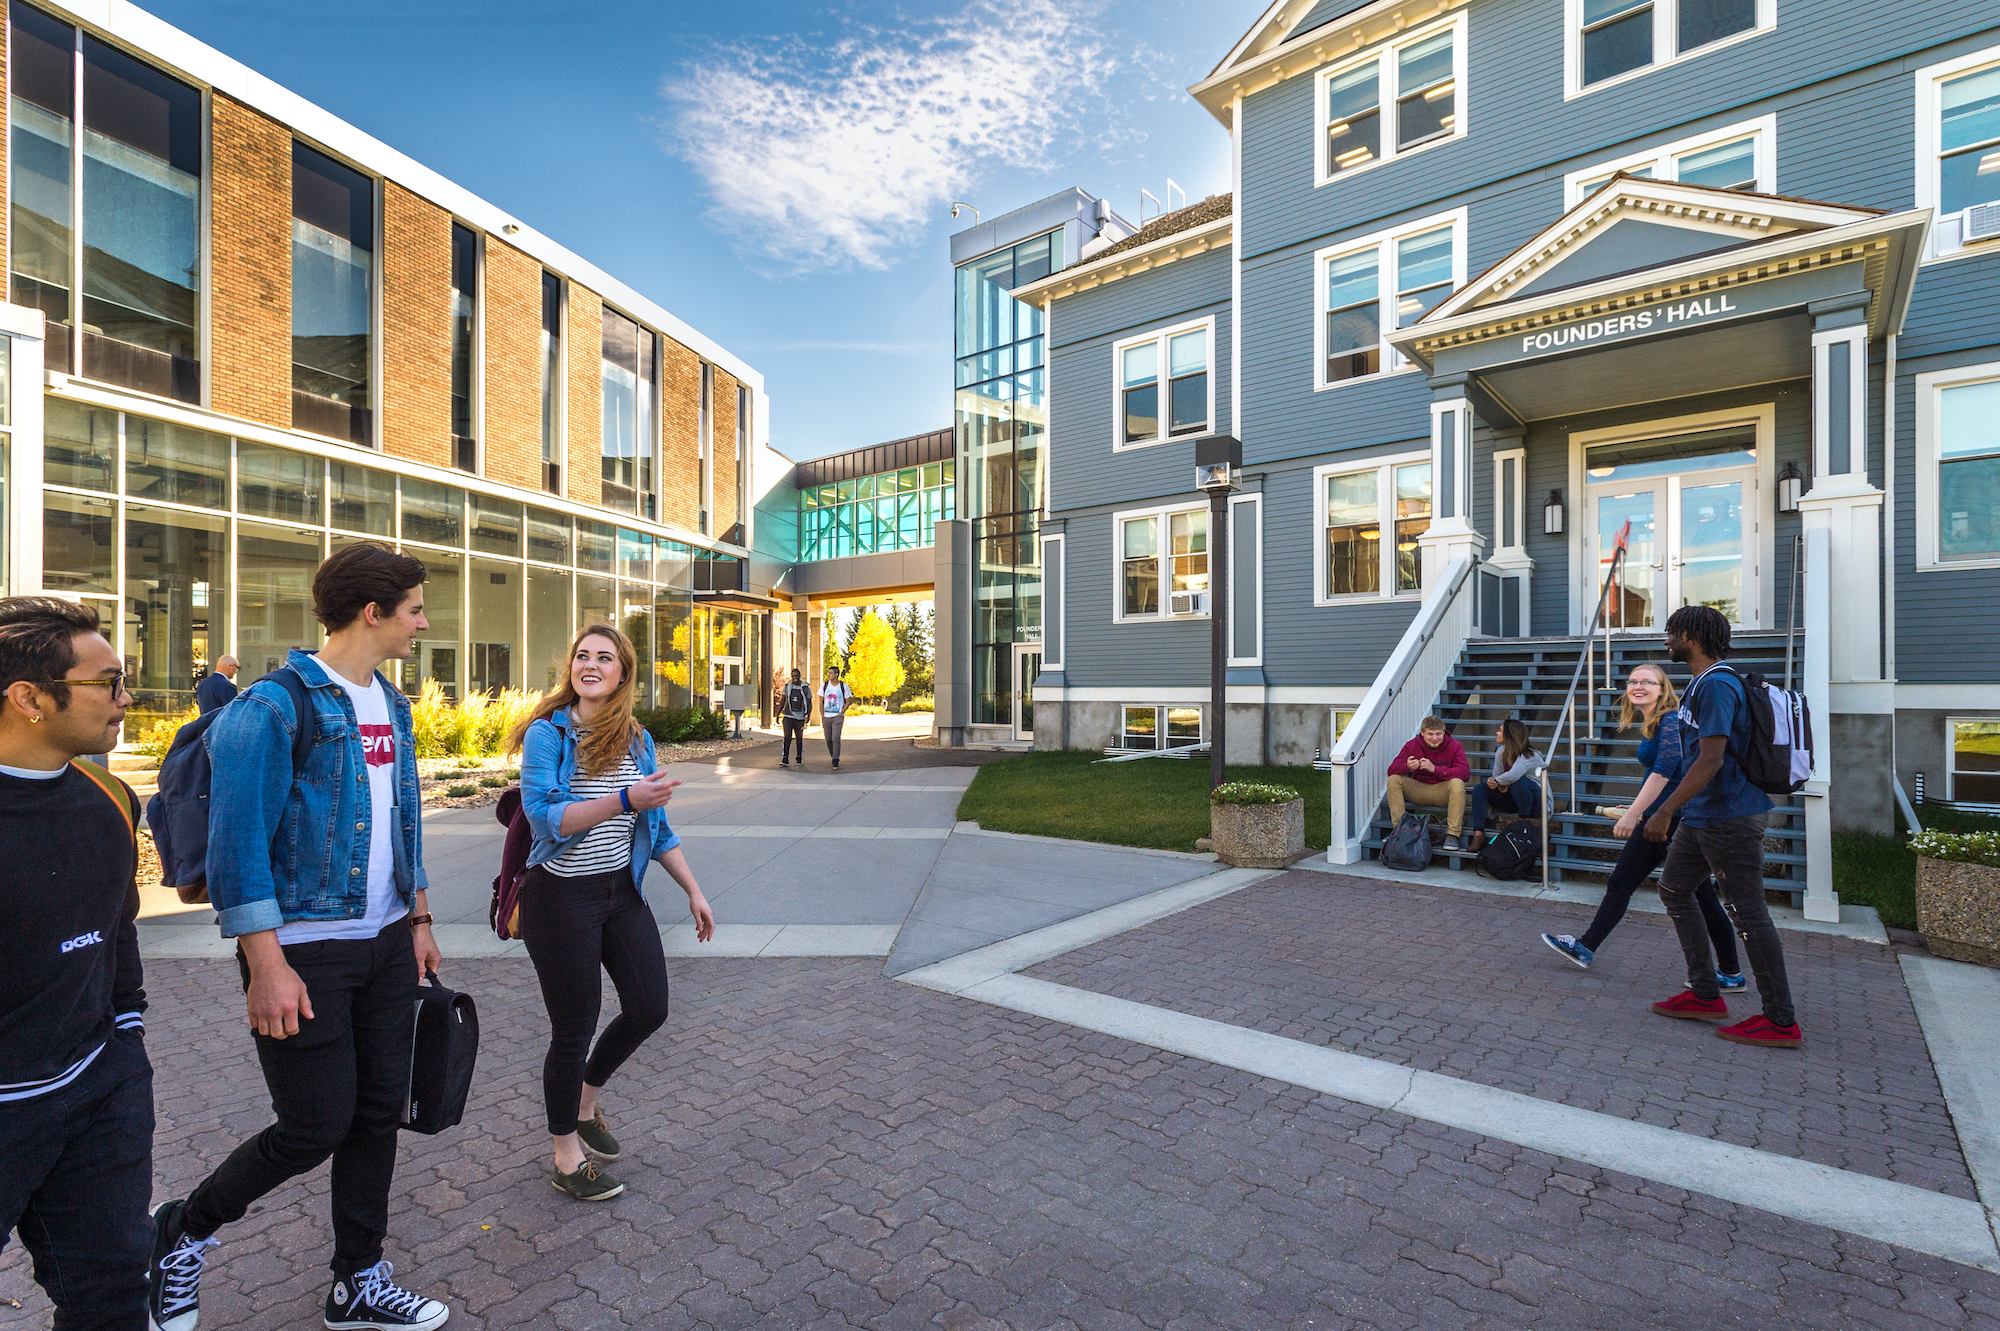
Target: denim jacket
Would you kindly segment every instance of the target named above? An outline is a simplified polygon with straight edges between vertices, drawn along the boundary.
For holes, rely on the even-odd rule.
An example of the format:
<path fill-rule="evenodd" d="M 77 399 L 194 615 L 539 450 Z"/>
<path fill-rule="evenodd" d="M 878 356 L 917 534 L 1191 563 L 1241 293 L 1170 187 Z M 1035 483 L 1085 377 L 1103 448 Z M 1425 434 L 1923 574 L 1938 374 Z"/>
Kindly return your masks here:
<path fill-rule="evenodd" d="M 522 805 L 535 839 L 527 864 L 531 867 L 549 862 L 576 844 L 585 833 L 562 836 L 558 831 L 567 807 L 576 800 L 570 794 L 578 763 L 578 732 L 568 708 L 562 708 L 531 725 L 524 738 L 521 761 Z M 662 807 L 645 811 L 635 818 L 631 866 L 632 881 L 643 897 L 643 881 L 648 862 L 681 844 Z M 640 774 L 651 775 L 657 770 L 656 752 L 651 735 L 642 730 L 631 749 Z"/>
<path fill-rule="evenodd" d="M 297 724 L 290 695 L 276 681 L 260 680 L 225 707 L 206 735 L 212 770 L 207 884 L 223 937 L 270 930 L 292 921 L 357 919 L 367 914 L 372 801 L 358 723 L 348 692 L 331 678 L 314 655 L 294 648 L 287 659 L 307 683 L 316 719 L 316 738 L 305 770 L 293 773 L 292 740 Z M 395 737 L 397 838 L 394 881 L 406 904 L 427 886 L 421 856 L 421 806 L 409 702 L 377 672 L 389 700 Z"/>

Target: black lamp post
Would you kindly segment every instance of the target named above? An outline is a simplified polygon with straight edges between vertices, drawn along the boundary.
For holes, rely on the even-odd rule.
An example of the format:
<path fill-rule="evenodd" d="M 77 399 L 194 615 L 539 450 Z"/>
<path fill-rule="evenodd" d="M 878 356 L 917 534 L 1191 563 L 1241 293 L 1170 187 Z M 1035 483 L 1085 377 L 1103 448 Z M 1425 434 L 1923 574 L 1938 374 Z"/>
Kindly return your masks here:
<path fill-rule="evenodd" d="M 1238 488 L 1242 464 L 1241 442 L 1232 436 L 1213 436 L 1196 441 L 1197 488 L 1209 494 L 1208 538 L 1211 632 L 1211 698 L 1210 707 L 1211 789 L 1225 781 L 1228 582 L 1228 507 L 1230 494 Z"/>

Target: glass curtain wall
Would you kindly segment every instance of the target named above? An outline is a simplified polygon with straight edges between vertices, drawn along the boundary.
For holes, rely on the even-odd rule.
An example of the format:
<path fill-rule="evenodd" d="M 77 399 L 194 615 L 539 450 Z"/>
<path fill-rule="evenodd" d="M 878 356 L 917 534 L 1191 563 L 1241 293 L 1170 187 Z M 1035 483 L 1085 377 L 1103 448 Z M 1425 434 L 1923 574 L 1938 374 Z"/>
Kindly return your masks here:
<path fill-rule="evenodd" d="M 719 657 L 726 683 L 742 678 L 754 653 L 744 621 L 694 607 L 694 546 L 429 480 L 47 396 L 44 469 L 44 589 L 93 602 L 126 663 L 136 701 L 130 734 L 141 734 L 156 716 L 186 710 L 197 682 L 221 653 L 237 654 L 250 683 L 283 663 L 290 648 L 316 648 L 324 638 L 311 613 L 310 579 L 326 553 L 371 539 L 412 554 L 424 563 L 427 630 L 395 677 L 411 696 L 432 680 L 452 699 L 510 688 L 542 690 L 557 682 L 573 626 L 586 622 L 617 623 L 630 634 L 640 655 L 638 706 L 709 706 Z M 734 585 L 733 574 L 717 571 L 718 585 Z"/>
<path fill-rule="evenodd" d="M 372 319 L 375 182 L 303 144 L 293 142 L 292 305 L 293 333 L 292 414 L 294 428 L 358 444 L 372 443 Z"/>
<path fill-rule="evenodd" d="M 948 460 L 806 489 L 800 492 L 800 562 L 933 546 L 935 523 L 957 517 L 955 462 Z"/>
<path fill-rule="evenodd" d="M 455 467 L 468 472 L 477 470 L 477 450 L 473 420 L 474 340 L 478 278 L 478 239 L 471 229 L 455 223 L 451 227 L 451 426 Z"/>
<path fill-rule="evenodd" d="M 1038 527 L 1043 500 L 1043 439 L 1046 427 L 1043 313 L 1014 299 L 1010 292 L 1063 266 L 1061 233 L 1053 232 L 959 266 L 956 272 L 956 421 L 961 512 L 973 521 L 974 555 L 972 676 L 974 724 L 1011 724 L 1014 691 L 1022 683 L 1013 679 L 1013 644 L 1041 641 L 1041 605 Z"/>
<path fill-rule="evenodd" d="M 554 274 L 544 271 L 541 278 L 542 316 L 540 339 L 541 361 L 541 453 L 543 462 L 544 487 L 549 493 L 561 494 L 561 444 L 560 419 L 562 282 Z"/>
<path fill-rule="evenodd" d="M 190 403 L 201 398 L 197 323 L 203 116 L 199 91 L 23 3 L 10 7 L 13 75 L 10 100 L 12 193 L 10 257 L 14 301 L 42 309 L 49 321 L 47 367 Z M 79 358 L 70 294 L 80 281 L 83 299 Z M 74 135 L 79 118 L 84 130 L 79 154 Z M 81 189 L 75 188 L 77 158 L 81 158 Z"/>

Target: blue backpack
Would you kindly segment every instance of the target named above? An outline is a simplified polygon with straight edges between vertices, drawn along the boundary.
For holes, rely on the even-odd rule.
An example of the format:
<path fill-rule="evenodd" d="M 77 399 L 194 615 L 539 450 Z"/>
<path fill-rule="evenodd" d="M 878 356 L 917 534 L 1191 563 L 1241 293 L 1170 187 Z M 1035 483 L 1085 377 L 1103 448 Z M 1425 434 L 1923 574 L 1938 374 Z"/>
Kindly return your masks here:
<path fill-rule="evenodd" d="M 211 758 L 204 738 L 216 719 L 233 706 L 242 706 L 247 689 L 238 697 L 181 727 L 161 765 L 157 792 L 147 806 L 146 821 L 160 859 L 164 883 L 175 888 L 183 904 L 207 903 L 206 873 L 211 791 Z M 316 735 L 316 723 L 305 681 L 289 663 L 266 676 L 290 694 L 296 719 L 292 758 L 294 774 L 306 767 Z"/>

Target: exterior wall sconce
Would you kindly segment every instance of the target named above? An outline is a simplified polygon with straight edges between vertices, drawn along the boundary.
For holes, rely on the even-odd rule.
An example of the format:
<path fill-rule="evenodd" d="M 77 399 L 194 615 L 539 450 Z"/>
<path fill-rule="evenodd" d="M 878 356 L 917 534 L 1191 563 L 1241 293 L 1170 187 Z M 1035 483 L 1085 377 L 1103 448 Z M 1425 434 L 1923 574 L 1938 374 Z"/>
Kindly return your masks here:
<path fill-rule="evenodd" d="M 1544 535 L 1557 536 L 1563 534 L 1565 513 L 1563 496 L 1561 490 L 1552 490 L 1544 508 Z"/>
<path fill-rule="evenodd" d="M 1780 513 L 1797 513 L 1799 509 L 1803 485 L 1803 478 L 1796 464 L 1792 462 L 1786 462 L 1777 482 L 1776 510 Z"/>

